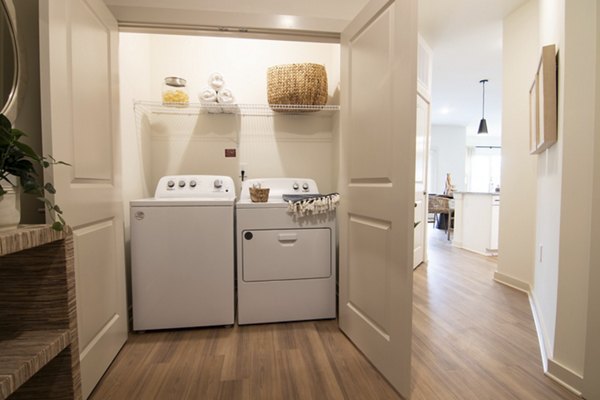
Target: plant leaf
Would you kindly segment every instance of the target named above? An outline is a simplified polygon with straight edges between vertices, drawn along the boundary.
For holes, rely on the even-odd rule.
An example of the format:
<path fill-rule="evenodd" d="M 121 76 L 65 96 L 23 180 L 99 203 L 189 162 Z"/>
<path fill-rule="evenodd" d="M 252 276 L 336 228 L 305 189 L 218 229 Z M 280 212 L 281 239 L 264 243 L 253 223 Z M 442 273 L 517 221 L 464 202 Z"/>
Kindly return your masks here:
<path fill-rule="evenodd" d="M 58 222 L 54 222 L 51 227 L 52 227 L 53 230 L 58 231 L 63 231 L 64 225 L 63 223 L 56 221 Z"/>
<path fill-rule="evenodd" d="M 53 185 L 49 182 L 44 185 L 44 189 L 50 193 L 53 194 L 57 193 L 56 192 L 56 190 Z"/>
<path fill-rule="evenodd" d="M 10 121 L 4 114 L 0 114 L 0 127 L 1 127 L 10 131 L 12 127 L 12 123 Z"/>
<path fill-rule="evenodd" d="M 29 145 L 26 144 L 21 142 L 15 142 L 14 145 L 16 147 L 23 152 L 27 156 L 35 160 L 39 160 L 40 158 Z"/>

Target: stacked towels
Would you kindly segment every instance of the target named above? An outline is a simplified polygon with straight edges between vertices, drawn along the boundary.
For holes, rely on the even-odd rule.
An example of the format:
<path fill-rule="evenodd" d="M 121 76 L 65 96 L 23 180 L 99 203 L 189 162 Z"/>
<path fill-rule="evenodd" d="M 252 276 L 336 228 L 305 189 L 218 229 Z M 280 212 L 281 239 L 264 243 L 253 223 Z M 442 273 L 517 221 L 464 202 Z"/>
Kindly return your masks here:
<path fill-rule="evenodd" d="M 234 113 L 238 110 L 235 104 L 235 98 L 231 90 L 225 87 L 225 82 L 223 77 L 220 73 L 216 72 L 210 75 L 208 81 L 209 86 L 204 88 L 198 95 L 200 102 L 207 107 L 205 107 L 209 113 Z"/>

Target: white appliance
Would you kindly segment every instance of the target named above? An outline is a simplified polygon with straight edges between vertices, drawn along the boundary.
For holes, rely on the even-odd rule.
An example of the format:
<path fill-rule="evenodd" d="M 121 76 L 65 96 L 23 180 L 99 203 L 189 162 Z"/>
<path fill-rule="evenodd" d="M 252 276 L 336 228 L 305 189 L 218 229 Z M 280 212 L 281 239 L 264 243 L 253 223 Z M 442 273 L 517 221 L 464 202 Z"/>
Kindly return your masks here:
<path fill-rule="evenodd" d="M 317 186 L 313 179 L 273 178 L 269 179 L 252 179 L 244 181 L 236 208 L 237 272 L 237 294 L 238 324 L 245 324 L 332 318 L 336 318 L 336 221 L 335 212 L 300 217 L 288 212 L 288 205 L 283 199 L 283 194 L 319 194 Z M 248 189 L 256 185 L 270 189 L 268 203 L 252 203 Z"/>
<path fill-rule="evenodd" d="M 232 178 L 224 176 L 190 175 L 162 177 L 157 186 L 154 198 L 130 201 L 131 233 L 133 330 L 145 330 L 219 325 L 230 325 L 234 323 L 234 218 L 235 188 Z"/>

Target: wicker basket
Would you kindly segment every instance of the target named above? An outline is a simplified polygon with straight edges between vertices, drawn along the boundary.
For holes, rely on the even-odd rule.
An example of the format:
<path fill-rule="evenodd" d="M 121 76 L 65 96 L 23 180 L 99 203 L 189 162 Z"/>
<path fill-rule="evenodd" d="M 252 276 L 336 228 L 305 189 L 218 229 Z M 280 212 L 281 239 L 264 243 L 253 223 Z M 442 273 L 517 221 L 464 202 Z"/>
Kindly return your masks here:
<path fill-rule="evenodd" d="M 267 202 L 268 200 L 270 188 L 256 188 L 250 187 L 249 189 L 251 201 L 254 202 Z"/>
<path fill-rule="evenodd" d="M 290 109 L 276 105 L 286 105 L 307 106 L 304 110 L 300 106 L 300 109 L 294 108 L 295 111 L 318 111 L 320 107 L 313 107 L 327 104 L 328 94 L 327 74 L 324 65 L 309 63 L 304 63 L 300 64 L 289 64 L 272 66 L 268 68 L 267 76 L 268 92 L 268 101 L 274 111 L 289 111 Z"/>

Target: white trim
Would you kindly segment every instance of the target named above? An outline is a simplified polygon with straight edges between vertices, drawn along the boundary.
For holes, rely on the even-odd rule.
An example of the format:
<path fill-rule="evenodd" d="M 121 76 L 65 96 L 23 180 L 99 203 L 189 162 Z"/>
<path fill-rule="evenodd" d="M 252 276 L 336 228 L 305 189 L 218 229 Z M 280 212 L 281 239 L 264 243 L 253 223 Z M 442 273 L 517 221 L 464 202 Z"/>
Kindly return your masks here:
<path fill-rule="evenodd" d="M 527 283 L 518 279 L 512 277 L 508 275 L 495 271 L 493 279 L 497 282 L 515 289 L 527 293 L 529 296 L 530 290 L 530 285 Z"/>
<path fill-rule="evenodd" d="M 575 394 L 581 397 L 582 393 L 580 390 L 576 389 L 577 387 L 581 388 L 583 385 L 583 377 L 552 359 L 548 359 L 548 367 L 546 371 L 545 370 L 545 375 L 566 388 Z"/>
<path fill-rule="evenodd" d="M 121 31 L 142 32 L 176 32 L 189 34 L 197 32 L 227 36 L 244 37 L 260 37 L 271 38 L 271 36 L 280 38 L 309 37 L 314 41 L 339 42 L 341 32 L 347 25 L 349 21 L 334 18 L 276 15 L 271 15 L 252 13 L 167 8 L 136 6 L 126 6 L 112 5 L 108 7 L 117 19 Z"/>
<path fill-rule="evenodd" d="M 543 324 L 541 316 L 538 312 L 537 301 L 533 291 L 529 290 L 528 295 L 531 309 L 537 334 L 540 347 L 540 350 L 544 373 L 546 374 L 548 370 L 548 358 L 549 360 L 547 349 L 551 348 L 546 340 L 545 332 L 543 328 L 544 324 Z"/>

